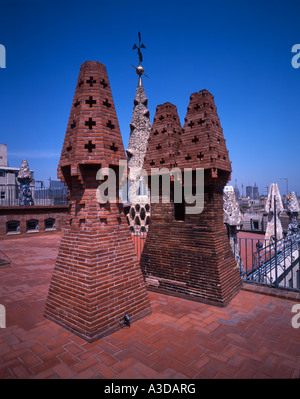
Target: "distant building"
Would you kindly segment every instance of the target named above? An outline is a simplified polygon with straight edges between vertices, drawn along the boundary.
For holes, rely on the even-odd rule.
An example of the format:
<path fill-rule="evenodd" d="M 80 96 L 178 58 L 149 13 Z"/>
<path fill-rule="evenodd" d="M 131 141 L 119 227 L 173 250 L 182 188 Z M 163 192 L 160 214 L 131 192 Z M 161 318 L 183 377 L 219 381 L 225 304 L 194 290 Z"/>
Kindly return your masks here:
<path fill-rule="evenodd" d="M 66 188 L 65 184 L 62 181 L 58 180 L 53 180 L 49 179 L 49 188 L 52 189 L 62 189 Z"/>
<path fill-rule="evenodd" d="M 249 198 L 253 198 L 253 187 L 251 186 L 246 186 L 246 197 Z"/>
<path fill-rule="evenodd" d="M 6 166 L 8 166 L 7 155 L 7 145 L 5 144 L 0 144 L 0 166 L 8 167 Z"/>
<path fill-rule="evenodd" d="M 259 193 L 258 188 L 256 184 L 256 182 L 253 188 L 253 199 L 255 200 L 259 199 Z"/>
<path fill-rule="evenodd" d="M 236 183 L 235 184 L 234 190 L 236 198 L 237 199 L 242 198 L 240 196 L 240 192 L 238 187 Z"/>

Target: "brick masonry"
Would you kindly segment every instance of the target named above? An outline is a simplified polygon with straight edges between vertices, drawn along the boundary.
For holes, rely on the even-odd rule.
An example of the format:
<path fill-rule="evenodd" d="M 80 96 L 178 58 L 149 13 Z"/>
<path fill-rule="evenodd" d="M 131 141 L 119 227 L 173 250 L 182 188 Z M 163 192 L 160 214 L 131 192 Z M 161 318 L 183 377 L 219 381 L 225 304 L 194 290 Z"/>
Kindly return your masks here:
<path fill-rule="evenodd" d="M 97 181 L 97 172 L 100 167 L 112 167 L 118 176 L 119 160 L 125 160 L 125 154 L 105 65 L 95 62 L 85 62 L 81 67 L 58 169 L 58 176 L 69 186 L 70 208 L 50 286 L 44 315 L 89 342 L 94 341 L 123 327 L 124 315 L 128 314 L 132 322 L 152 313 L 143 276 L 136 257 L 134 247 L 123 210 L 123 204 L 110 202 L 101 205 L 96 198 L 97 187 L 106 181 Z"/>
<path fill-rule="evenodd" d="M 172 134 L 182 139 L 177 151 L 174 139 L 166 133 L 170 130 L 169 121 L 177 119 L 176 107 L 172 106 L 167 110 L 165 105 L 157 107 L 157 111 L 151 131 L 144 167 L 149 173 L 150 167 L 160 167 L 152 164 L 160 161 L 161 156 L 158 154 L 156 145 L 157 137 L 160 136 L 160 146 L 163 152 L 167 167 L 176 166 L 183 172 L 183 168 L 204 168 L 204 208 L 201 214 L 188 214 L 186 210 L 187 204 L 179 204 L 159 202 L 151 205 L 151 222 L 140 262 L 142 270 L 145 276 L 148 289 L 162 293 L 177 296 L 221 306 L 225 306 L 238 293 L 241 286 L 241 278 L 232 253 L 226 233 L 223 220 L 223 188 L 230 177 L 231 165 L 213 97 L 206 89 L 191 95 L 182 134 L 178 125 Z M 174 162 L 169 162 L 171 143 L 173 143 Z M 195 180 L 191 182 L 195 189 Z"/>
<path fill-rule="evenodd" d="M 58 232 L 62 230 L 64 226 L 68 209 L 68 206 L 63 205 L 59 206 L 55 205 L 53 206 L 18 206 L 0 207 L 0 239 L 7 239 L 27 235 L 33 233 L 27 231 L 27 221 L 34 220 L 38 220 L 38 229 L 33 232 L 34 234 L 38 234 L 54 232 Z M 19 232 L 7 233 L 7 223 L 12 221 L 19 222 Z M 46 228 L 45 223 L 46 219 L 54 219 L 55 228 Z"/>
<path fill-rule="evenodd" d="M 133 324 L 95 342 L 89 343 L 58 325 L 44 318 L 43 313 L 49 285 L 61 238 L 61 232 L 47 236 L 33 235 L 0 243 L 0 250 L 4 249 L 12 261 L 11 265 L 0 269 L 1 292 L 0 301 L 6 308 L 6 328 L 0 329 L 0 379 L 4 385 L 4 379 L 131 379 L 140 378 L 149 379 L 149 385 L 155 379 L 257 379 L 265 378 L 280 379 L 294 378 L 300 380 L 300 352 L 299 329 L 293 328 L 290 320 L 297 315 L 290 310 L 300 300 L 300 296 L 288 300 L 242 290 L 238 294 L 227 306 L 222 308 L 149 291 L 152 314 Z M 275 381 L 270 381 L 273 387 Z"/>
<path fill-rule="evenodd" d="M 151 172 L 151 168 L 163 168 L 163 167 L 171 169 L 177 166 L 178 152 L 181 142 L 182 129 L 176 106 L 169 102 L 156 106 L 156 114 L 155 114 L 152 128 L 148 142 L 147 151 L 144 163 L 144 168 L 147 172 L 149 176 Z"/>

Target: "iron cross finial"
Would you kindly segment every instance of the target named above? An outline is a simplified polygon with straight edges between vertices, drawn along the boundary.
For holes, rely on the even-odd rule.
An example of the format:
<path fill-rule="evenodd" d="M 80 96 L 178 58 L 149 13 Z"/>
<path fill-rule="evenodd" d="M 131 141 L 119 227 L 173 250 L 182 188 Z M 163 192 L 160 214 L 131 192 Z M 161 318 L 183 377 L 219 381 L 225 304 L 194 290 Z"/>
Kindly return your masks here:
<path fill-rule="evenodd" d="M 142 56 L 141 49 L 146 49 L 146 47 L 141 42 L 141 35 L 139 31 L 138 33 L 139 41 L 139 45 L 134 44 L 133 49 L 133 50 L 137 49 L 138 50 L 137 53 L 139 57 L 139 65 L 140 66 L 136 67 L 133 65 L 132 65 L 136 70 L 136 72 L 139 76 L 138 86 L 142 86 L 142 81 L 141 76 L 143 75 L 147 77 L 149 77 L 144 73 L 144 69 L 141 65 L 142 60 L 143 62 Z"/>
<path fill-rule="evenodd" d="M 139 57 L 139 65 L 141 65 L 141 63 L 143 60 L 142 56 L 141 49 L 146 49 L 146 47 L 141 42 L 141 36 L 140 32 L 138 32 L 139 44 L 138 46 L 135 44 L 134 43 L 133 50 L 137 49 L 138 50 L 137 53 Z"/>

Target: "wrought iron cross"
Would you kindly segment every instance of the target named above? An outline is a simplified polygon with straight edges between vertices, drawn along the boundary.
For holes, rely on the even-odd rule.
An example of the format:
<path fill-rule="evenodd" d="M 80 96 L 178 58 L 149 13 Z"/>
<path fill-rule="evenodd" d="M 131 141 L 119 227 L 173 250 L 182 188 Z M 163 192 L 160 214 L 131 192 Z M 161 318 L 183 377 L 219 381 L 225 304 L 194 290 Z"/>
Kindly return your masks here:
<path fill-rule="evenodd" d="M 141 49 L 146 49 L 146 47 L 141 42 L 141 35 L 139 31 L 138 33 L 139 41 L 139 45 L 134 44 L 133 49 L 133 50 L 137 49 L 138 50 L 137 53 L 139 57 L 139 63 L 140 65 L 143 60 L 142 57 Z"/>

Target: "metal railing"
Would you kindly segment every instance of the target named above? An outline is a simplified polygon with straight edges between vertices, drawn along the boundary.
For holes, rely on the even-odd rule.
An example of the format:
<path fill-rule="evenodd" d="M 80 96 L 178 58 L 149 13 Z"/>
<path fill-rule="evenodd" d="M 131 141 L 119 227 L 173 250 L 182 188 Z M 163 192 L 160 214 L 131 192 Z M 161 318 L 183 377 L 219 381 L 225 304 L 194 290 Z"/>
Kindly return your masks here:
<path fill-rule="evenodd" d="M 247 282 L 271 286 L 277 288 L 283 288 L 300 291 L 300 273 L 299 269 L 300 251 L 300 232 L 289 236 L 277 241 L 273 240 L 264 240 L 257 238 L 238 238 L 239 246 L 242 260 L 241 275 L 242 279 Z"/>
<path fill-rule="evenodd" d="M 67 196 L 67 187 L 59 188 L 40 188 L 30 187 L 34 203 L 34 205 L 45 205 L 43 206 L 52 205 L 68 205 Z M 0 206 L 20 206 L 20 187 L 14 183 L 9 185 L 0 185 Z"/>
<path fill-rule="evenodd" d="M 254 238 L 237 238 L 241 261 L 241 266 L 240 271 L 242 280 L 248 283 L 252 283 L 256 284 L 265 285 L 276 288 L 282 288 L 300 292 L 300 273 L 299 269 L 300 251 L 300 232 L 277 241 L 277 247 L 275 251 L 275 241 L 262 239 L 260 237 Z M 140 233 L 134 232 L 132 237 L 138 259 L 140 259 L 147 235 L 147 233 Z"/>

